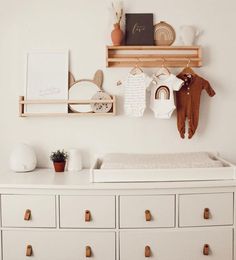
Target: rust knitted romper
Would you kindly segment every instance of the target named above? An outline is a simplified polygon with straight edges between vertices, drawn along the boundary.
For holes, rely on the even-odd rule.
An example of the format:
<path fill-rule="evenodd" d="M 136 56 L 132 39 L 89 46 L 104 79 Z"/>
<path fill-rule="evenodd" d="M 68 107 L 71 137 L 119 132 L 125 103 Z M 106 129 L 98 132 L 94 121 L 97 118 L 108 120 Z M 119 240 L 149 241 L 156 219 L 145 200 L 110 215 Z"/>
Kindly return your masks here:
<path fill-rule="evenodd" d="M 181 138 L 185 138 L 185 124 L 186 118 L 188 121 L 188 139 L 192 138 L 196 130 L 198 125 L 199 117 L 200 99 L 202 90 L 205 89 L 210 97 L 214 96 L 215 92 L 210 85 L 209 82 L 196 74 L 190 74 L 180 73 L 177 77 L 183 80 L 184 84 L 180 90 L 176 94 L 177 121 L 177 125 Z"/>

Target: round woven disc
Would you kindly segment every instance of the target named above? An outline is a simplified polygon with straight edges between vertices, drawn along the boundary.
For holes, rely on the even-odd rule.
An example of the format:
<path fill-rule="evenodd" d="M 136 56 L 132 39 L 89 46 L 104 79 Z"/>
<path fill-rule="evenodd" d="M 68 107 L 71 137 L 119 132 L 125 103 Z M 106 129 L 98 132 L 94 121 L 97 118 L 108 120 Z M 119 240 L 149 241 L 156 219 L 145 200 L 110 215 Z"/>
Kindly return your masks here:
<path fill-rule="evenodd" d="M 112 103 L 95 103 L 90 106 L 92 106 L 92 110 L 96 113 L 107 113 L 111 110 L 112 106 Z M 92 100 L 111 100 L 111 97 L 106 93 L 102 91 L 100 91 L 96 93 L 92 98 Z"/>
<path fill-rule="evenodd" d="M 154 26 L 154 34 L 155 44 L 159 46 L 169 46 L 173 44 L 175 40 L 176 36 L 176 35 L 175 31 L 173 27 L 167 23 L 162 21 Z"/>

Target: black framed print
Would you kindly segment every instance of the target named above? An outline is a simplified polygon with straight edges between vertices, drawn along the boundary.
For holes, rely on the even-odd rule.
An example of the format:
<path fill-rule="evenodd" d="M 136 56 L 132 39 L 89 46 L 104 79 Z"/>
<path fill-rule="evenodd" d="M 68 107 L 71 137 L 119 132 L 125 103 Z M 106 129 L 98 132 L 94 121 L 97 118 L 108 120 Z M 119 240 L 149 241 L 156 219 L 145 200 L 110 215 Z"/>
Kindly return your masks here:
<path fill-rule="evenodd" d="M 153 18 L 153 14 L 145 13 L 127 13 L 126 16 L 126 34 L 125 41 L 126 45 L 154 45 L 154 33 Z"/>

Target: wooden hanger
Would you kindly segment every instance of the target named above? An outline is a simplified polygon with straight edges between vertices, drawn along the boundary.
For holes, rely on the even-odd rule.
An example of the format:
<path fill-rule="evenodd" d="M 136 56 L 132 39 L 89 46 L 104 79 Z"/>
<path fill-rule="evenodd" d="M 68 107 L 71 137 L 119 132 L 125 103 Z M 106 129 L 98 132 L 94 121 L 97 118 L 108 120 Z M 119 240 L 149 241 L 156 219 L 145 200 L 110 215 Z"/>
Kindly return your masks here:
<path fill-rule="evenodd" d="M 143 73 L 143 71 L 139 65 L 138 66 L 138 61 L 135 66 L 134 66 L 130 72 L 130 74 L 135 75 Z M 139 62 L 139 59 L 138 60 Z"/>
<path fill-rule="evenodd" d="M 155 75 L 157 77 L 161 76 L 162 75 L 170 75 L 171 74 L 169 69 L 165 66 L 165 60 L 163 57 L 163 61 L 162 66 L 157 72 Z"/>
<path fill-rule="evenodd" d="M 191 62 L 191 59 L 189 59 L 187 65 L 186 66 L 181 73 L 186 74 L 196 75 L 195 74 L 195 73 L 191 67 L 189 66 Z"/>

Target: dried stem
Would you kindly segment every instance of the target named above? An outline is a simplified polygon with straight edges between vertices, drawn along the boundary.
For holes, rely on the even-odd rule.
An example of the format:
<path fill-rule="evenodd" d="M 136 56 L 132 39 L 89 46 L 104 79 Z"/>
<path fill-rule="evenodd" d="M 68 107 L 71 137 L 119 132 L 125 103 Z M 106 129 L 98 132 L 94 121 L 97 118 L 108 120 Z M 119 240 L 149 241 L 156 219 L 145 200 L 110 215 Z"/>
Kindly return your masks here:
<path fill-rule="evenodd" d="M 116 23 L 120 24 L 120 23 L 122 19 L 123 15 L 124 11 L 123 13 L 123 8 L 121 8 L 121 5 L 118 7 L 115 6 L 114 2 L 112 2 L 112 9 L 113 9 L 116 20 Z"/>

